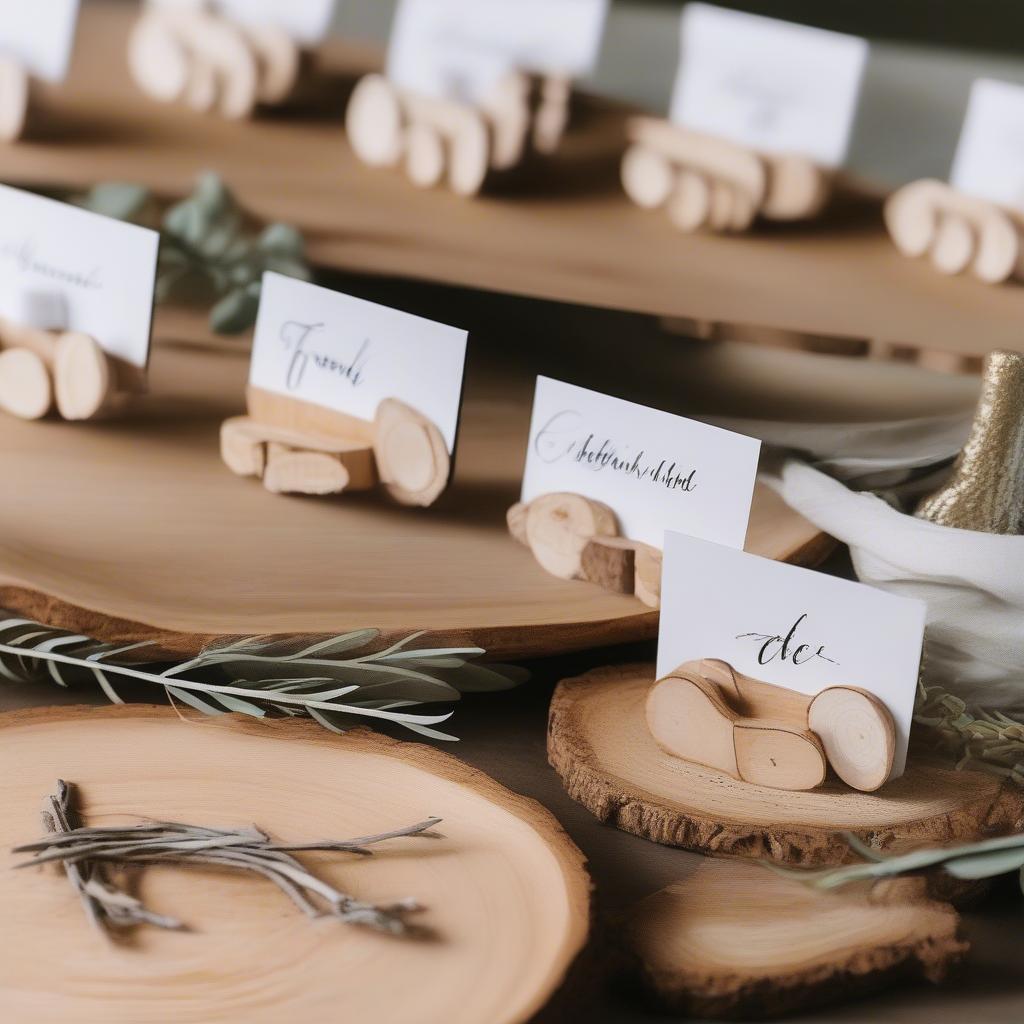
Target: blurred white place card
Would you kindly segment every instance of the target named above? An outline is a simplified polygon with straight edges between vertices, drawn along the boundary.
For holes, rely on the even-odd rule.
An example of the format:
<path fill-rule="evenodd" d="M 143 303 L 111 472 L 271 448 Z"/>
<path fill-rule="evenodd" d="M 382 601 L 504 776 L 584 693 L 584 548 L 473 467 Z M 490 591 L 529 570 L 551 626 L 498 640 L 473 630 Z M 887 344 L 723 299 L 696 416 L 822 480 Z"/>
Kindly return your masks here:
<path fill-rule="evenodd" d="M 321 41 L 330 30 L 338 0 L 215 0 L 213 7 L 228 17 L 244 24 L 272 24 L 282 29 L 297 42 L 309 47 Z"/>
<path fill-rule="evenodd" d="M 79 0 L 32 0 L 32 2 L 11 2 L 4 4 L 0 20 L 0 57 L 12 58 L 22 64 L 29 73 L 44 80 L 55 82 L 63 80 L 66 75 L 72 52 L 79 8 Z"/>
<path fill-rule="evenodd" d="M 688 3 L 681 18 L 681 57 L 669 116 L 680 125 L 770 153 L 792 153 L 807 156 L 823 167 L 836 167 L 844 160 L 854 119 L 862 76 L 869 48 L 865 39 L 698 3 Z"/>
<path fill-rule="evenodd" d="M 80 331 L 92 336 L 104 351 L 138 368 L 145 368 L 148 358 L 159 241 L 158 232 L 101 215 L 58 201 L 0 184 L 0 316 L 41 328 Z M 32 310 L 59 310 L 58 322 L 30 323 Z"/>
<path fill-rule="evenodd" d="M 467 340 L 466 331 L 279 274 L 265 272 L 252 350 L 249 385 L 372 422 L 382 400 L 393 397 L 412 407 L 436 424 L 451 455 L 455 451 Z"/>
<path fill-rule="evenodd" d="M 472 102 L 483 102 L 504 75 L 515 69 L 574 77 L 590 72 L 598 56 L 609 0 L 405 0 L 401 0 L 392 26 L 387 61 L 387 75 L 402 88 L 428 95 Z"/>
<path fill-rule="evenodd" d="M 963 192 L 1020 210 L 1024 209 L 1024 86 L 992 79 L 977 79 L 972 84 L 967 109 L 950 175 L 950 184 Z"/>
<path fill-rule="evenodd" d="M 869 691 L 888 707 L 896 728 L 896 748 L 891 779 L 903 773 L 916 692 L 927 607 L 923 601 L 898 596 L 858 583 L 738 551 L 671 531 L 666 534 L 661 585 L 661 611 L 657 667 L 659 679 L 688 661 L 707 658 L 724 660 L 740 673 L 811 696 L 828 686 L 847 685 Z"/>
<path fill-rule="evenodd" d="M 608 505 L 617 515 L 622 536 L 661 548 L 665 529 L 676 529 L 739 548 L 744 545 L 761 443 L 756 439 L 545 377 L 537 378 L 522 491 L 523 503 L 548 492 L 574 492 Z"/>

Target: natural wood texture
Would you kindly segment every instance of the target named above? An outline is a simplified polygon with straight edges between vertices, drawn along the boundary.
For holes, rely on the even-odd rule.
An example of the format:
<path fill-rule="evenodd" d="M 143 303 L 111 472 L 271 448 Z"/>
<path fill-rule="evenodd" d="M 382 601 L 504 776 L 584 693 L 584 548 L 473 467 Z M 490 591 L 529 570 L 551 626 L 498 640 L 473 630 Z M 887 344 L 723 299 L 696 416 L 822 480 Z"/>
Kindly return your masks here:
<path fill-rule="evenodd" d="M 619 532 L 614 511 L 602 503 L 574 493 L 559 493 L 542 494 L 531 502 L 527 510 L 525 531 L 528 545 L 536 560 L 544 570 L 561 579 L 569 580 L 585 578 L 582 557 L 586 545 L 594 536 L 615 536 Z"/>
<path fill-rule="evenodd" d="M 586 542 L 581 555 L 581 563 L 582 575 L 586 580 L 618 593 L 630 594 L 634 592 L 635 578 L 636 544 L 627 538 L 617 537 L 595 537 Z"/>
<path fill-rule="evenodd" d="M 53 367 L 56 406 L 61 416 L 68 420 L 87 420 L 97 415 L 111 399 L 116 382 L 108 357 L 93 338 L 81 332 L 65 332 L 57 338 Z"/>
<path fill-rule="evenodd" d="M 307 855 L 328 882 L 377 902 L 414 896 L 424 904 L 424 939 L 407 941 L 337 924 L 312 925 L 272 886 L 233 875 L 161 866 L 140 877 L 142 899 L 194 924 L 185 935 L 142 928 L 127 947 L 108 943 L 92 931 L 61 872 L 0 873 L 0 891 L 7 925 L 0 940 L 0 998 L 9 1024 L 28 1024 L 45 1019 L 103 1024 L 112 1020 L 192 1022 L 374 1020 L 428 1024 L 528 1021 L 547 1001 L 587 939 L 589 882 L 580 853 L 549 812 L 440 750 L 356 730 L 340 738 L 306 722 L 247 720 L 181 721 L 171 709 L 132 705 L 114 708 L 55 708 L 0 715 L 1 845 L 6 849 L 40 834 L 39 806 L 59 772 L 77 783 L 87 823 L 110 824 L 136 814 L 230 827 L 256 823 L 282 840 L 364 835 L 438 814 L 443 820 L 441 840 L 398 840 L 367 858 Z"/>
<path fill-rule="evenodd" d="M 49 370 L 44 360 L 31 349 L 0 349 L 0 410 L 25 420 L 35 420 L 46 416 L 52 408 L 53 392 Z"/>
<path fill-rule="evenodd" d="M 385 399 L 378 406 L 375 419 L 374 451 L 379 478 L 392 497 L 402 505 L 428 506 L 434 503 L 448 485 L 451 470 L 450 457 L 443 438 L 436 425 L 411 407 L 395 399 Z"/>
<path fill-rule="evenodd" d="M 885 706 L 872 694 L 854 687 L 834 686 L 822 691 L 811 700 L 807 712 L 807 722 L 810 728 L 821 740 L 830 765 L 841 779 L 858 790 L 869 792 L 881 787 L 891 771 L 895 748 L 895 727 L 891 716 Z"/>
<path fill-rule="evenodd" d="M 559 684 L 551 704 L 547 751 L 569 794 L 603 821 L 657 842 L 713 853 L 756 857 L 805 866 L 828 865 L 854 859 L 841 833 L 850 830 L 873 849 L 892 852 L 929 844 L 969 841 L 1024 828 L 1024 790 L 989 773 L 954 770 L 952 763 L 918 749 L 912 749 L 905 774 L 876 794 L 859 793 L 832 779 L 814 791 L 786 793 L 754 786 L 668 755 L 660 750 L 647 729 L 643 706 L 655 672 L 651 663 L 597 669 Z"/>
<path fill-rule="evenodd" d="M 392 640 L 424 628 L 434 643 L 479 644 L 494 658 L 528 657 L 655 637 L 658 617 L 634 598 L 551 577 L 508 535 L 505 512 L 519 488 L 534 380 L 528 371 L 496 370 L 482 357 L 467 379 L 458 458 L 452 484 L 432 510 L 414 514 L 372 495 L 315 501 L 286 501 L 234 477 L 218 457 L 221 422 L 242 413 L 249 354 L 239 342 L 208 341 L 202 316 L 169 309 L 159 314 L 150 370 L 150 394 L 108 425 L 23 422 L 0 418 L 0 474 L 10 484 L 0 505 L 0 606 L 104 638 L 151 639 L 172 655 L 186 655 L 214 636 L 239 633 L 319 633 L 377 626 Z M 833 544 L 766 487 L 757 487 L 748 538 L 750 551 L 813 565 Z M 202 345 L 161 341 L 167 337 L 205 339 Z"/>
<path fill-rule="evenodd" d="M 892 893 L 861 887 L 829 893 L 819 892 L 756 865 L 713 859 L 701 863 L 688 877 L 646 898 L 632 908 L 625 925 L 625 941 L 646 987 L 665 1008 L 690 1016 L 736 1018 L 779 1016 L 825 1003 L 838 1002 L 897 983 L 923 978 L 938 983 L 967 951 L 969 945 L 959 937 L 959 917 L 950 905 L 925 899 L 905 884 Z"/>
<path fill-rule="evenodd" d="M 643 544 L 636 545 L 634 589 L 635 596 L 646 605 L 653 608 L 660 608 L 661 577 L 662 569 L 662 550 Z"/>
<path fill-rule="evenodd" d="M 855 354 L 904 359 L 918 349 L 975 358 L 996 347 L 1021 350 L 1024 290 L 983 288 L 965 276 L 952 282 L 900 256 L 886 234 L 877 208 L 866 204 L 815 225 L 732 237 L 682 236 L 660 217 L 646 216 L 628 202 L 614 178 L 624 143 L 624 117 L 609 105 L 590 101 L 550 162 L 537 190 L 468 204 L 442 192 L 421 193 L 396 174 L 381 174 L 360 164 L 343 140 L 338 117 L 228 123 L 148 100 L 133 87 L 124 66 L 124 44 L 134 13 L 130 5 L 94 0 L 83 6 L 72 72 L 65 87 L 45 90 L 41 98 L 47 131 L 36 141 L 0 151 L 0 179 L 13 184 L 88 187 L 100 180 L 138 180 L 169 196 L 189 193 L 198 167 L 216 167 L 255 217 L 297 224 L 307 235 L 309 256 L 315 263 L 667 316 L 778 328 L 852 342 Z M 316 55 L 325 72 L 364 73 L 377 59 L 334 43 Z"/>

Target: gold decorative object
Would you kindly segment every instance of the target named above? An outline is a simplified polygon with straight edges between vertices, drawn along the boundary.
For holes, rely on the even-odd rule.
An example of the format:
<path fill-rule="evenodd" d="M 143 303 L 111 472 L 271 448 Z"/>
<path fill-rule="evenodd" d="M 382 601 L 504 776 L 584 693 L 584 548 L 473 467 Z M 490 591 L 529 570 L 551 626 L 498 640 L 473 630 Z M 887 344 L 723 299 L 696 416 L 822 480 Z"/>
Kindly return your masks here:
<path fill-rule="evenodd" d="M 1024 355 L 996 349 L 986 359 L 981 394 L 969 437 L 955 464 L 949 481 L 919 504 L 915 515 L 946 526 L 998 534 L 1019 534 L 1024 532 Z"/>

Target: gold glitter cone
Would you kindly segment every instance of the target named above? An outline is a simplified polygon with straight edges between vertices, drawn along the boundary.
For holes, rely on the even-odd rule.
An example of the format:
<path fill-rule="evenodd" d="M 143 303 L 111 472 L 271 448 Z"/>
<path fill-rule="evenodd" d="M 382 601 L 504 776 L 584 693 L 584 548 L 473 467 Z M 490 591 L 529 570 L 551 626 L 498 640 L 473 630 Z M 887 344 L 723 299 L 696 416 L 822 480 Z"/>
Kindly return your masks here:
<path fill-rule="evenodd" d="M 920 503 L 914 515 L 946 526 L 998 534 L 1019 534 L 1024 532 L 1024 354 L 997 350 L 990 353 L 986 360 L 981 393 L 969 437 L 955 464 L 949 482 Z"/>

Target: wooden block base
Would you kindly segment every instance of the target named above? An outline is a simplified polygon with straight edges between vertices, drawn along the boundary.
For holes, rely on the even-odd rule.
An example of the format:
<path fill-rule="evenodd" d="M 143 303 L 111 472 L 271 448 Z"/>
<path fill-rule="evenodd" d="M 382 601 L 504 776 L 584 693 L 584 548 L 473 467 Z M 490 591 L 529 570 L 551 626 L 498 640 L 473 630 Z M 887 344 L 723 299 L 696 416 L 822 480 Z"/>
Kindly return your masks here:
<path fill-rule="evenodd" d="M 805 792 L 785 792 L 738 781 L 721 772 L 675 758 L 658 747 L 647 728 L 644 711 L 647 694 L 655 678 L 653 664 L 638 664 L 597 669 L 559 684 L 551 704 L 547 753 L 570 795 L 602 820 L 653 841 L 704 852 L 770 859 L 785 864 L 811 866 L 836 864 L 855 859 L 841 833 L 854 832 L 866 845 L 883 852 L 897 852 L 927 844 L 967 842 L 1024 828 L 1024 790 L 994 775 L 975 771 L 956 771 L 951 763 L 937 755 L 912 748 L 905 774 L 874 794 L 857 792 L 830 777 L 821 788 Z"/>

